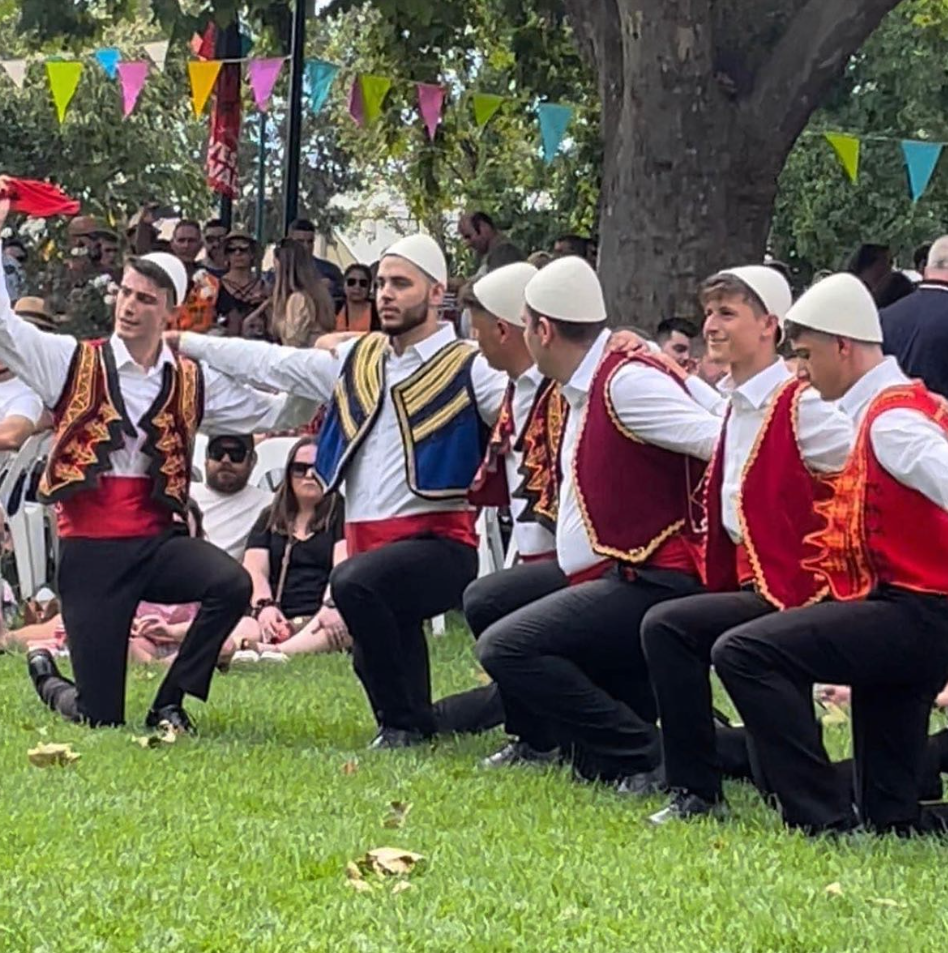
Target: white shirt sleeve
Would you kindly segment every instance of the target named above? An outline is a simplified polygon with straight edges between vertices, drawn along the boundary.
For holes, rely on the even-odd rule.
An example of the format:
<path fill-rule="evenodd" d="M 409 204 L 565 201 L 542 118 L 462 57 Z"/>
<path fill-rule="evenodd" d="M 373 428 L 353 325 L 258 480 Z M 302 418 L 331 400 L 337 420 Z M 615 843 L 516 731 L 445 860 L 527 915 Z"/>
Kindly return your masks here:
<path fill-rule="evenodd" d="M 471 369 L 473 385 L 479 413 L 481 417 L 489 426 L 493 426 L 499 414 L 509 380 L 509 376 L 504 372 L 493 369 L 480 353 L 475 359 Z"/>
<path fill-rule="evenodd" d="M 718 416 L 723 417 L 728 406 L 728 400 L 716 389 L 695 375 L 689 375 L 685 382 L 689 393 L 704 409 Z"/>
<path fill-rule="evenodd" d="M 3 419 L 16 416 L 29 420 L 34 426 L 38 424 L 44 410 L 43 400 L 32 390 L 20 381 L 15 381 L 19 386 L 3 407 Z"/>
<path fill-rule="evenodd" d="M 879 462 L 888 473 L 904 485 L 916 490 L 943 509 L 948 510 L 948 438 L 940 427 L 915 410 L 895 409 L 883 413 L 872 424 L 870 434 L 872 449 Z"/>
<path fill-rule="evenodd" d="M 804 461 L 812 470 L 825 473 L 837 472 L 843 468 L 850 453 L 855 439 L 855 428 L 852 420 L 841 411 L 835 403 L 822 400 L 816 391 L 811 388 L 802 393 L 798 406 L 798 437 Z"/>
<path fill-rule="evenodd" d="M 301 397 L 320 403 L 327 403 L 331 398 L 344 358 L 352 344 L 348 341 L 338 349 L 339 357 L 328 351 L 306 348 L 295 348 L 235 338 L 222 338 L 187 332 L 181 335 L 181 349 L 183 353 L 240 382 L 274 390 L 292 392 L 294 396 Z"/>
<path fill-rule="evenodd" d="M 700 406 L 686 391 L 666 374 L 651 367 L 627 365 L 615 374 L 610 385 L 610 396 L 621 423 L 639 439 L 668 450 L 685 454 L 704 460 L 710 460 L 720 435 L 723 419 Z"/>
<path fill-rule="evenodd" d="M 286 428 L 284 413 L 287 403 L 286 395 L 276 395 L 256 390 L 250 386 L 242 384 L 212 368 L 204 368 L 204 389 L 205 393 L 204 412 L 201 428 L 210 434 L 245 434 Z"/>
<path fill-rule="evenodd" d="M 73 336 L 43 332 L 14 313 L 3 277 L 0 274 L 0 361 L 12 371 L 16 377 L 37 393 L 45 405 L 51 408 L 58 402 L 77 343 Z"/>

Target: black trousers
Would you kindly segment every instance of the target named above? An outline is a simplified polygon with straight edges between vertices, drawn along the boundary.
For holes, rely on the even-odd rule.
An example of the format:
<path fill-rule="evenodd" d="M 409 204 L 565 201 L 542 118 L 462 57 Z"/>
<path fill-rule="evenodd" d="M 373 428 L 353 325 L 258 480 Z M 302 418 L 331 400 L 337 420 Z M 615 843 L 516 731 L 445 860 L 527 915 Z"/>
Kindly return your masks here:
<path fill-rule="evenodd" d="M 201 607 L 158 691 L 154 707 L 180 703 L 186 693 L 206 701 L 220 648 L 249 605 L 252 591 L 250 576 L 234 559 L 206 541 L 190 538 L 182 525 L 155 537 L 126 539 L 62 539 L 59 589 L 75 682 L 50 676 L 39 685 L 42 699 L 69 720 L 88 722 L 91 726 L 116 725 L 124 723 L 127 654 L 130 629 L 138 603 L 143 600 L 165 604 L 200 602 Z"/>
<path fill-rule="evenodd" d="M 510 614 L 486 630 L 475 647 L 481 662 L 500 687 L 505 700 L 515 700 L 534 722 L 527 737 L 548 730 L 554 740 L 572 747 L 577 769 L 586 777 L 608 779 L 652 769 L 659 762 L 660 750 L 656 721 L 657 711 L 639 635 L 641 620 L 648 609 L 659 602 L 695 592 L 699 585 L 693 578 L 674 571 L 648 570 L 630 582 L 615 569 L 601 579 L 572 586 L 538 600 Z"/>
<path fill-rule="evenodd" d="M 543 560 L 514 566 L 477 579 L 466 588 L 463 598 L 463 612 L 476 641 L 490 626 L 515 610 L 567 586 L 567 579 L 554 560 Z M 497 682 L 443 698 L 433 706 L 438 733 L 479 733 L 495 727 L 505 722 L 505 701 Z M 513 725 L 508 727 L 512 734 L 519 734 L 516 724 L 518 716 L 515 699 L 506 702 Z M 529 716 L 520 716 L 529 731 Z"/>
<path fill-rule="evenodd" d="M 847 827 L 851 822 L 851 798 L 829 762 L 813 708 L 812 685 L 816 682 L 852 685 L 852 716 L 856 805 L 862 822 L 878 830 L 908 831 L 918 825 L 921 775 L 932 702 L 948 677 L 948 599 L 886 588 L 857 603 L 829 603 L 769 615 L 731 630 L 716 643 L 711 656 L 717 671 L 746 723 L 768 789 L 777 796 L 786 823 L 812 831 Z"/>
<path fill-rule="evenodd" d="M 435 722 L 432 709 L 429 656 L 422 622 L 461 605 L 463 591 L 477 574 L 477 551 L 472 547 L 443 537 L 427 536 L 397 541 L 373 551 L 352 556 L 332 571 L 331 592 L 353 640 L 353 666 L 363 685 L 379 726 L 435 734 Z"/>
<path fill-rule="evenodd" d="M 715 740 L 710 679 L 712 647 L 721 635 L 739 624 L 753 620 L 774 611 L 772 606 L 752 592 L 698 594 L 657 605 L 647 613 L 642 623 L 642 641 L 659 709 L 663 754 L 668 787 L 689 790 L 712 802 L 721 796 L 721 769 Z"/>

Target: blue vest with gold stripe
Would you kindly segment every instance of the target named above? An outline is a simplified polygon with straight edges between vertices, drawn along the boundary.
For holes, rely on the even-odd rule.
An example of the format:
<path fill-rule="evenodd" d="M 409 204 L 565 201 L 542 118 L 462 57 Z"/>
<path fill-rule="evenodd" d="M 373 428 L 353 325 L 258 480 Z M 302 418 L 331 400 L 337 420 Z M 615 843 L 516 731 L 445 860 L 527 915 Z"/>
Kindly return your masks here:
<path fill-rule="evenodd" d="M 402 436 L 409 488 L 419 497 L 432 500 L 464 499 L 482 458 L 487 434 L 477 410 L 471 370 L 477 351 L 471 344 L 452 340 L 412 375 L 391 388 L 391 395 Z M 372 428 L 380 412 L 385 391 L 384 359 L 389 338 L 381 333 L 371 333 L 360 339 L 348 354 L 319 437 L 315 473 L 327 489 L 335 489 L 344 478 L 347 466 Z"/>

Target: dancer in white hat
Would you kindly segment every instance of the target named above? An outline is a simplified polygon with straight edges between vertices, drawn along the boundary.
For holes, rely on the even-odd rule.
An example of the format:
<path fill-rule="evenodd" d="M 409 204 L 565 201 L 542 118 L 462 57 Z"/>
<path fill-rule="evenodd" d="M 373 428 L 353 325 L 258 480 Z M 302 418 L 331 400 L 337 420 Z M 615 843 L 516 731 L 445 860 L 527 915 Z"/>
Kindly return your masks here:
<path fill-rule="evenodd" d="M 653 604 L 699 590 L 697 551 L 700 540 L 700 516 L 693 499 L 720 431 L 721 419 L 698 404 L 679 375 L 654 357 L 607 352 L 606 310 L 599 281 L 591 267 L 579 257 L 564 257 L 542 269 L 526 287 L 527 344 L 541 372 L 561 383 L 568 410 L 559 460 L 561 472 L 556 530 L 557 561 L 570 585 L 519 610 L 488 627 L 475 646 L 479 659 L 517 713 L 516 730 L 530 738 L 533 748 L 545 737 L 547 751 L 566 746 L 578 777 L 601 780 L 628 791 L 656 789 L 660 754 L 654 700 L 637 633 L 643 615 Z"/>
<path fill-rule="evenodd" d="M 252 587 L 242 567 L 206 541 L 189 538 L 185 529 L 194 434 L 200 424 L 216 432 L 246 433 L 275 427 L 286 400 L 243 387 L 188 360 L 177 360 L 162 340 L 162 331 L 187 292 L 186 269 L 176 257 L 158 252 L 127 263 L 115 304 L 115 331 L 107 341 L 81 342 L 68 335 L 45 333 L 12 312 L 5 286 L 0 280 L 0 360 L 39 395 L 54 414 L 55 437 L 40 488 L 43 501 L 56 504 L 61 542 L 60 595 L 75 681 L 62 678 L 50 653 L 39 649 L 28 656 L 29 673 L 42 700 L 69 719 L 97 726 L 124 722 L 125 674 L 129 633 L 138 602 L 201 603 L 201 608 L 157 694 L 146 720 L 150 727 L 167 720 L 181 731 L 193 727 L 181 704 L 186 693 L 206 700 L 221 645 L 244 613 Z M 9 202 L 0 202 L 0 230 L 9 210 Z"/>
<path fill-rule="evenodd" d="M 181 334 L 181 351 L 236 377 L 330 405 L 320 436 L 316 464 L 317 476 L 328 490 L 345 483 L 349 558 L 334 571 L 326 598 L 327 608 L 338 608 L 354 641 L 354 667 L 364 686 L 379 727 L 372 747 L 387 749 L 421 743 L 435 732 L 424 621 L 460 604 L 463 591 L 477 573 L 477 543 L 467 491 L 482 459 L 486 429 L 496 422 L 508 376 L 491 368 L 473 345 L 456 339 L 453 328 L 437 320 L 447 282 L 447 265 L 441 249 L 429 236 L 415 235 L 396 242 L 381 258 L 377 282 L 377 304 L 383 330 L 343 344 L 336 352 L 279 347 L 259 342 Z"/>
<path fill-rule="evenodd" d="M 766 616 L 729 632 L 713 648 L 712 660 L 745 722 L 764 776 L 788 824 L 812 832 L 847 830 L 858 821 L 876 830 L 904 833 L 920 827 L 919 778 L 932 702 L 948 677 L 948 419 L 943 401 L 903 374 L 893 358 L 883 357 L 880 320 L 873 300 L 859 280 L 845 273 L 827 278 L 807 292 L 789 312 L 785 328 L 802 374 L 826 400 L 836 400 L 857 427 L 855 446 L 828 499 L 816 504 L 822 527 L 810 537 L 817 553 L 804 566 L 822 575 L 835 601 Z M 811 692 L 815 682 L 852 685 L 857 818 L 853 815 L 849 787 L 840 785 L 827 757 L 813 712 Z"/>
<path fill-rule="evenodd" d="M 814 553 L 805 538 L 819 526 L 813 506 L 820 493 L 818 474 L 841 470 L 851 449 L 854 429 L 848 418 L 792 373 L 777 352 L 781 325 L 792 303 L 790 287 L 782 274 L 762 264 L 730 268 L 708 278 L 699 292 L 705 315 L 704 333 L 710 354 L 729 364 L 729 375 L 721 385 L 730 396 L 725 425 L 707 477 L 705 495 L 708 529 L 703 576 L 711 592 L 670 601 L 651 609 L 643 622 L 642 637 L 660 713 L 666 782 L 673 794 L 669 805 L 650 819 L 656 824 L 724 810 L 720 764 L 716 750 L 710 678 L 710 651 L 716 640 L 732 627 L 776 611 L 818 602 L 827 592 L 822 577 L 801 567 L 801 560 Z"/>

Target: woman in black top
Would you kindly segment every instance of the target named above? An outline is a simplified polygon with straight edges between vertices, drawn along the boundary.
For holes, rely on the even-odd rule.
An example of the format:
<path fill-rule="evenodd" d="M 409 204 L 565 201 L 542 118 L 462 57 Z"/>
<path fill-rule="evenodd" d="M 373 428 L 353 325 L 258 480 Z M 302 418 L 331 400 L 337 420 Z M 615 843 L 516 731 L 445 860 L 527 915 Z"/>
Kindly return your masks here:
<path fill-rule="evenodd" d="M 253 579 L 252 617 L 242 623 L 238 643 L 241 649 L 270 654 L 275 650 L 283 655 L 337 651 L 351 647 L 347 629 L 328 594 L 328 582 L 333 566 L 346 558 L 344 535 L 344 508 L 342 498 L 336 493 L 324 495 L 313 471 L 316 449 L 312 436 L 298 441 L 289 454 L 284 480 L 270 507 L 264 510 L 250 534 L 243 563 Z"/>

